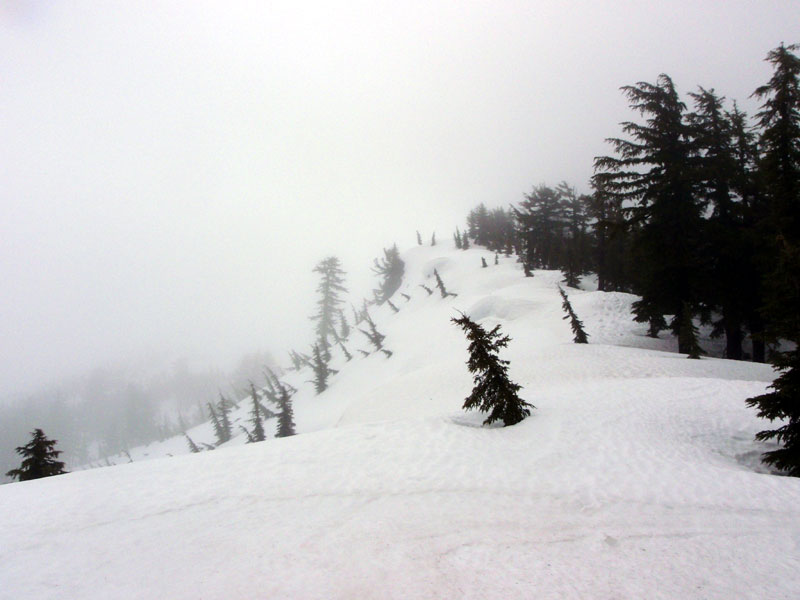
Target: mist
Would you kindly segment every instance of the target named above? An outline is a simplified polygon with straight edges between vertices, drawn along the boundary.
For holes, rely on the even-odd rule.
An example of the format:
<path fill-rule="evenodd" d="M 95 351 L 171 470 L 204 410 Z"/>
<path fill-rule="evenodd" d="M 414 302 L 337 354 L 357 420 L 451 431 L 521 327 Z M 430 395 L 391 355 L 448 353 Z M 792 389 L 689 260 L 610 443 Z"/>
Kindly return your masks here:
<path fill-rule="evenodd" d="M 476 203 L 505 207 L 537 183 L 565 181 L 587 192 L 593 157 L 608 151 L 604 138 L 618 134 L 618 123 L 632 116 L 618 87 L 669 73 L 683 94 L 699 83 L 737 101 L 752 114 L 751 92 L 770 76 L 765 53 L 796 35 L 797 8 L 794 2 L 663 3 L 599 2 L 320 3 L 198 2 L 31 2 L 13 0 L 0 6 L 0 207 L 0 313 L 0 397 L 42 398 L 41 390 L 108 365 L 190 363 L 200 370 L 231 371 L 244 354 L 270 351 L 280 363 L 288 349 L 310 344 L 316 262 L 333 253 L 343 261 L 354 303 L 370 290 L 372 260 L 385 247 L 414 245 L 416 231 L 446 240 Z"/>

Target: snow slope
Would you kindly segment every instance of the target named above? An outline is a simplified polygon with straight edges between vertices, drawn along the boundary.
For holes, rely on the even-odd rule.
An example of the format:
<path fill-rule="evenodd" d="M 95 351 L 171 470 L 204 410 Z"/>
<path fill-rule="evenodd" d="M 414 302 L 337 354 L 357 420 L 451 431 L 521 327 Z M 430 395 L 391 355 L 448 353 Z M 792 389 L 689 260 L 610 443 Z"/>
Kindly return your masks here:
<path fill-rule="evenodd" d="M 359 357 L 356 348 L 368 349 L 366 339 L 356 331 L 348 345 L 355 358 L 349 363 L 335 355 L 339 372 L 323 395 L 314 395 L 308 372 L 290 373 L 286 379 L 300 389 L 294 400 L 299 436 L 244 446 L 241 435 L 216 451 L 148 461 L 142 459 L 189 451 L 181 437 L 131 452 L 133 463 L 0 487 L 0 598 L 726 598 L 797 598 L 800 576 L 800 479 L 771 476 L 755 465 L 764 447 L 753 442 L 753 433 L 765 427 L 744 404 L 745 398 L 762 392 L 774 376 L 767 366 L 709 358 L 694 362 L 674 353 L 674 339 L 651 340 L 630 317 L 631 295 L 567 290 L 590 336 L 590 345 L 575 345 L 561 311 L 556 272 L 539 271 L 528 280 L 511 258 L 501 257 L 498 267 L 485 249 L 459 251 L 439 245 L 407 251 L 405 284 L 393 299 L 400 311 L 373 307 L 372 314 L 393 356 Z M 506 353 L 512 378 L 524 386 L 522 395 L 537 407 L 532 417 L 511 428 L 481 428 L 482 415 L 459 410 L 471 387 L 464 335 L 448 320 L 461 309 L 489 327 L 499 322 L 512 339 Z M 433 286 L 434 267 L 457 298 L 428 295 L 419 285 Z M 196 442 L 212 442 L 212 430 L 207 424 L 189 432 Z M 234 417 L 244 424 L 248 408 L 245 401 Z M 480 256 L 491 265 L 480 269 Z"/>

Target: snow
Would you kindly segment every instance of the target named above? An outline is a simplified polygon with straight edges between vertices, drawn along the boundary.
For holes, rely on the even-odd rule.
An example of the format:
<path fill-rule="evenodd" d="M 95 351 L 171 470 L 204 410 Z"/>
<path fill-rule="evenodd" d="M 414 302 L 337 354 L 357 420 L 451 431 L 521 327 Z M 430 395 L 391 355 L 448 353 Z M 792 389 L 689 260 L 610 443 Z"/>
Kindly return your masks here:
<path fill-rule="evenodd" d="M 213 453 L 189 454 L 183 437 L 131 450 L 132 463 L 0 487 L 0 598 L 167 598 L 176 599 L 287 598 L 797 598 L 800 577 L 800 479 L 769 475 L 757 462 L 766 447 L 753 441 L 753 434 L 766 426 L 743 401 L 764 391 L 774 375 L 769 366 L 711 358 L 693 361 L 677 354 L 672 338 L 652 339 L 630 318 L 631 295 L 566 289 L 590 336 L 590 345 L 573 345 L 557 291 L 559 273 L 542 271 L 527 279 L 511 257 L 494 266 L 492 254 L 478 247 L 462 252 L 440 245 L 406 251 L 406 277 L 394 300 L 399 314 L 384 306 L 370 311 L 393 356 L 360 357 L 355 348 L 369 349 L 367 340 L 355 330 L 348 346 L 354 360 L 333 359 L 340 370 L 324 393 L 315 396 L 308 372 L 288 373 L 286 380 L 299 388 L 294 404 L 299 435 L 245 446 L 241 435 Z M 480 427 L 484 416 L 460 408 L 471 387 L 464 334 L 449 321 L 460 309 L 489 326 L 499 323 L 512 340 L 503 357 L 510 360 L 510 376 L 523 386 L 522 396 L 537 407 L 532 416 L 514 427 Z M 429 296 L 418 284 L 434 287 L 434 267 L 455 297 Z M 213 442 L 213 431 L 207 423 L 188 432 L 196 442 Z M 232 417 L 244 425 L 249 408 L 246 399 Z"/>

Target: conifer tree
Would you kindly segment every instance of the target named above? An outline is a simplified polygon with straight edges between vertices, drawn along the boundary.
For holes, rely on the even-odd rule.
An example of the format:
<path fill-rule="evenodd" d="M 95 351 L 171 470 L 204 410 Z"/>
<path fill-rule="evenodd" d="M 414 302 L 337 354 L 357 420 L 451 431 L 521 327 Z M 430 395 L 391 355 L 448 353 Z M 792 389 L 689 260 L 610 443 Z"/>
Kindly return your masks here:
<path fill-rule="evenodd" d="M 447 298 L 445 297 L 451 296 L 455 297 L 458 295 L 447 291 L 441 278 L 436 269 L 434 269 L 434 275 L 437 283 L 437 287 L 441 294 L 442 298 Z"/>
<path fill-rule="evenodd" d="M 461 318 L 450 320 L 465 331 L 467 338 L 470 342 L 467 365 L 469 370 L 474 376 L 475 386 L 462 407 L 466 410 L 477 409 L 490 415 L 485 419 L 484 424 L 490 424 L 501 419 L 505 426 L 514 425 L 530 415 L 530 409 L 534 407 L 517 396 L 521 386 L 510 381 L 507 373 L 509 361 L 500 359 L 498 355 L 499 350 L 507 346 L 511 338 L 500 334 L 500 325 L 496 326 L 489 332 L 462 313 Z"/>
<path fill-rule="evenodd" d="M 373 272 L 382 278 L 377 291 L 376 303 L 380 305 L 389 299 L 395 293 L 402 283 L 404 271 L 404 262 L 400 257 L 400 253 L 395 243 L 391 248 L 383 250 L 384 256 L 381 260 L 375 259 L 374 262 Z"/>
<path fill-rule="evenodd" d="M 326 361 L 330 359 L 329 349 L 336 324 L 336 320 L 342 303 L 341 294 L 347 291 L 344 285 L 344 272 L 337 257 L 332 256 L 324 259 L 312 270 L 320 274 L 321 278 L 317 291 L 320 296 L 317 302 L 318 308 L 316 314 L 310 318 L 316 322 L 317 343 L 320 347 L 321 355 Z"/>
<path fill-rule="evenodd" d="M 352 360 L 352 356 L 350 352 L 349 352 L 341 339 L 337 342 L 340 348 L 345 356 L 346 361 L 348 362 Z"/>
<path fill-rule="evenodd" d="M 368 312 L 366 312 L 365 321 L 368 325 L 369 331 L 361 329 L 360 330 L 367 338 L 374 347 L 376 351 L 384 351 L 383 344 L 386 335 L 380 333 Z"/>
<path fill-rule="evenodd" d="M 631 140 L 615 138 L 609 140 L 619 156 L 595 157 L 594 187 L 621 201 L 633 201 L 635 205 L 630 212 L 638 230 L 635 248 L 638 267 L 635 290 L 642 298 L 634 303 L 635 321 L 648 322 L 651 332 L 656 332 L 665 315 L 672 315 L 670 327 L 679 338 L 679 352 L 689 354 L 688 339 L 679 335 L 685 317 L 684 302 L 689 305 L 689 317 L 699 310 L 702 300 L 702 291 L 707 273 L 702 262 L 697 260 L 703 241 L 702 203 L 697 194 L 695 165 L 697 153 L 690 129 L 684 117 L 685 105 L 680 100 L 671 79 L 662 73 L 655 84 L 643 82 L 622 88 L 634 109 L 647 118 L 645 124 L 623 122 L 623 132 L 631 136 Z"/>
<path fill-rule="evenodd" d="M 421 287 L 429 294 L 427 295 L 432 295 L 433 293 L 433 292 L 430 288 L 423 284 L 420 284 L 420 288 Z"/>
<path fill-rule="evenodd" d="M 277 397 L 276 402 L 279 409 L 276 437 L 286 437 L 295 435 L 295 426 L 293 418 L 292 398 L 294 391 L 282 382 L 272 373 L 274 387 L 277 391 Z"/>
<path fill-rule="evenodd" d="M 757 117 L 762 128 L 761 145 L 763 152 L 760 169 L 769 206 L 765 227 L 772 235 L 774 266 L 765 281 L 765 302 L 766 338 L 772 342 L 784 340 L 793 348 L 772 352 L 771 363 L 779 374 L 771 386 L 772 392 L 747 400 L 749 405 L 758 408 L 758 415 L 771 421 L 778 419 L 785 422 L 780 428 L 758 432 L 758 440 L 775 440 L 783 446 L 762 456 L 763 461 L 792 476 L 800 476 L 800 312 L 797 308 L 800 304 L 800 59 L 792 52 L 799 47 L 782 45 L 766 56 L 775 71 L 768 84 L 757 89 L 754 96 L 765 100 Z"/>
<path fill-rule="evenodd" d="M 431 242 L 430 246 L 436 246 L 436 236 L 435 232 L 432 233 Z"/>
<path fill-rule="evenodd" d="M 191 453 L 198 453 L 201 451 L 199 448 L 191 438 L 186 432 L 184 432 L 184 436 L 185 436 Z"/>
<path fill-rule="evenodd" d="M 563 320 L 569 319 L 574 338 L 574 343 L 584 344 L 588 343 L 588 336 L 583 328 L 583 323 L 579 320 L 572 307 L 567 295 L 559 285 L 559 290 L 562 300 L 562 308 L 566 314 L 563 318 Z"/>
<path fill-rule="evenodd" d="M 461 236 L 459 229 L 457 228 L 453 235 L 454 241 L 454 242 L 456 249 L 462 249 L 463 247 Z"/>
<path fill-rule="evenodd" d="M 55 450 L 56 440 L 49 440 L 42 430 L 37 428 L 31 433 L 32 439 L 28 444 L 16 448 L 15 452 L 24 458 L 19 468 L 8 471 L 5 476 L 24 481 L 68 473 L 64 469 L 65 463 L 57 460 L 62 451 Z"/>
<path fill-rule="evenodd" d="M 250 396 L 252 401 L 252 405 L 250 422 L 253 428 L 252 433 L 249 434 L 248 441 L 257 442 L 265 441 L 266 437 L 265 431 L 263 426 L 263 422 L 265 417 L 263 413 L 261 404 L 259 400 L 259 395 L 253 382 L 250 382 Z"/>
<path fill-rule="evenodd" d="M 494 264 L 495 266 L 499 265 L 499 252 L 495 252 L 494 260 Z"/>
<path fill-rule="evenodd" d="M 487 261 L 486 263 L 485 257 L 481 257 L 481 264 L 482 268 L 487 268 L 488 266 Z"/>
<path fill-rule="evenodd" d="M 343 309 L 339 309 L 339 315 L 340 331 L 339 335 L 342 341 L 346 341 L 349 337 L 350 333 L 350 327 L 346 317 Z"/>
<path fill-rule="evenodd" d="M 417 241 L 418 245 L 423 245 L 422 239 L 419 231 L 416 231 Z"/>
<path fill-rule="evenodd" d="M 215 434 L 216 440 L 217 440 L 216 445 L 220 445 L 226 441 L 224 431 L 222 427 L 215 408 L 213 404 L 209 402 L 207 405 L 209 411 L 210 419 L 212 423 Z"/>
<path fill-rule="evenodd" d="M 328 387 L 328 379 L 331 375 L 336 373 L 336 371 L 328 367 L 328 362 L 323 359 L 322 352 L 319 344 L 315 344 L 313 348 L 312 359 L 312 368 L 314 373 L 314 377 L 313 381 L 317 395 L 321 393 Z"/>
<path fill-rule="evenodd" d="M 220 398 L 217 404 L 217 414 L 221 436 L 218 440 L 218 444 L 224 443 L 230 440 L 232 436 L 232 429 L 229 416 L 231 408 L 231 402 L 220 393 Z"/>
<path fill-rule="evenodd" d="M 463 232 L 461 238 L 461 248 L 465 250 L 470 248 L 470 244 L 469 237 L 467 234 L 467 232 Z"/>

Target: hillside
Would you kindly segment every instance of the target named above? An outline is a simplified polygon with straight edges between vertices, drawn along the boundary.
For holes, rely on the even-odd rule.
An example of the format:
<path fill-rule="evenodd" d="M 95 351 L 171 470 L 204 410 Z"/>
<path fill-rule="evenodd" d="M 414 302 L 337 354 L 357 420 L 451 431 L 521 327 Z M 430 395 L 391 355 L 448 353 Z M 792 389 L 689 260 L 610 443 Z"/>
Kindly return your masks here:
<path fill-rule="evenodd" d="M 439 245 L 408 250 L 404 283 L 394 298 L 399 314 L 384 306 L 370 310 L 393 356 L 358 356 L 356 348 L 368 349 L 367 339 L 355 330 L 348 345 L 355 358 L 348 363 L 336 353 L 330 389 L 315 396 L 309 372 L 288 372 L 285 380 L 300 389 L 293 399 L 298 436 L 245 446 L 242 434 L 215 451 L 157 460 L 144 460 L 189 452 L 183 437 L 131 451 L 133 463 L 0 487 L 0 598 L 486 598 L 795 598 L 800 576 L 800 480 L 767 474 L 757 463 L 764 446 L 752 441 L 763 425 L 743 400 L 764 390 L 774 376 L 769 366 L 714 358 L 691 361 L 676 353 L 672 338 L 652 339 L 630 318 L 631 295 L 569 289 L 571 301 L 590 335 L 590 345 L 572 345 L 569 326 L 562 318 L 556 271 L 540 271 L 526 279 L 513 258 L 502 257 L 495 267 L 491 253 L 479 248 L 462 251 Z M 530 418 L 511 428 L 481 428 L 482 415 L 459 408 L 472 386 L 463 333 L 448 321 L 461 310 L 489 327 L 499 323 L 512 340 L 506 354 L 512 379 L 524 386 L 521 395 L 537 407 Z M 433 286 L 434 267 L 455 297 L 429 296 L 419 285 Z M 208 423 L 187 432 L 197 443 L 214 441 Z M 233 417 L 244 425 L 249 409 L 245 400 Z M 716 353 L 719 347 L 705 336 L 701 344 Z"/>

